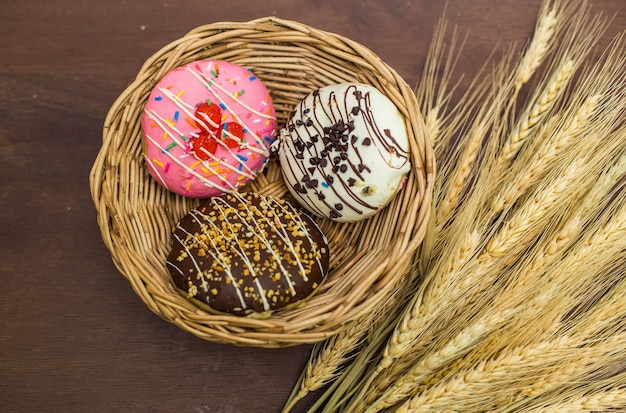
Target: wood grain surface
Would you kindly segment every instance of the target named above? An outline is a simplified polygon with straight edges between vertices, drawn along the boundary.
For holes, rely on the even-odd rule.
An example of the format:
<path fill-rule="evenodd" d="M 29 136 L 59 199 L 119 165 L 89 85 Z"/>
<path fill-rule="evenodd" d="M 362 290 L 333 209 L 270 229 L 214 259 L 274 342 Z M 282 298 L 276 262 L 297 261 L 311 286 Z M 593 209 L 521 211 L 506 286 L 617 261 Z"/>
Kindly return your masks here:
<path fill-rule="evenodd" d="M 3 3 L 0 14 L 0 275 L 3 285 L 0 306 L 0 412 L 279 412 L 309 356 L 310 345 L 274 350 L 214 344 L 200 340 L 152 314 L 116 270 L 102 241 L 89 191 L 88 174 L 100 146 L 103 120 L 110 105 L 136 74 L 143 61 L 159 49 L 197 26 L 218 21 L 243 21 L 270 15 L 295 20 L 346 36 L 369 47 L 413 85 L 418 81 L 435 24 L 443 14 L 468 37 L 459 65 L 459 73 L 466 73 L 459 90 L 463 89 L 494 49 L 520 48 L 532 33 L 540 0 L 448 0 L 446 4 L 430 0 L 375 1 L 371 0 L 298 2 L 287 0 L 243 1 L 180 0 L 136 1 L 23 0 Z M 606 44 L 618 31 L 626 29 L 626 3 L 622 0 L 593 1 L 593 10 L 600 10 L 613 19 L 599 44 Z M 295 411 L 305 411 L 306 402 Z"/>

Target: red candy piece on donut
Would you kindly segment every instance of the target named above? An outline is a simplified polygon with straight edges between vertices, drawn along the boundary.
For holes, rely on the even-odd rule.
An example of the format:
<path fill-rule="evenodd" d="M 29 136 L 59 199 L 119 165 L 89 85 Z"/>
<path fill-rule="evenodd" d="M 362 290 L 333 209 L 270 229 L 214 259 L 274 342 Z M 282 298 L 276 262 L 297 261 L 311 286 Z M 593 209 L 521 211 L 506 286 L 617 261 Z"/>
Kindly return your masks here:
<path fill-rule="evenodd" d="M 203 102 L 197 106 L 195 114 L 197 118 L 201 119 L 209 127 L 207 128 L 203 127 L 203 125 L 199 125 L 200 129 L 207 132 L 211 132 L 215 133 L 219 129 L 221 121 L 221 110 L 219 106 L 213 103 Z"/>
<path fill-rule="evenodd" d="M 240 143 L 244 136 L 244 130 L 242 126 L 238 123 L 234 122 L 224 123 L 222 130 L 222 140 L 226 143 L 228 147 L 233 148 L 238 147 Z M 230 138 L 232 136 L 236 137 L 237 139 Z"/>
<path fill-rule="evenodd" d="M 215 138 L 212 134 L 208 132 L 202 131 L 198 137 L 190 139 L 190 151 L 195 153 L 198 158 L 203 160 L 207 160 L 211 158 L 209 154 L 214 154 L 217 149 L 218 144 Z"/>

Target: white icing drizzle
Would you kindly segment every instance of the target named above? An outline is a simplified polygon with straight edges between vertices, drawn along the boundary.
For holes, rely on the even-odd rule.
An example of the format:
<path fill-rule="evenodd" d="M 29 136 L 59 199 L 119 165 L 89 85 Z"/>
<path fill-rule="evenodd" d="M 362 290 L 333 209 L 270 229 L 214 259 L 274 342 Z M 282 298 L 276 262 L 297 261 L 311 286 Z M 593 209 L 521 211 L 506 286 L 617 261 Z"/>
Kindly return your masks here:
<path fill-rule="evenodd" d="M 306 235 L 310 245 L 313 245 L 313 241 L 308 232 L 302 217 L 301 213 L 295 211 L 295 209 L 289 204 L 290 208 L 288 209 L 283 205 L 279 203 L 274 201 L 275 206 L 280 209 L 284 212 L 292 214 L 292 219 L 298 223 L 298 225 Z M 316 255 L 316 260 L 319 268 L 322 273 L 324 271 L 322 263 L 320 259 Z M 325 244 L 328 244 L 326 237 L 322 232 L 321 235 Z M 300 262 L 299 261 L 300 270 L 304 272 Z M 285 231 L 283 226 L 283 233 L 287 236 Z M 292 248 L 291 252 L 295 255 L 295 252 Z M 306 277 L 306 275 L 303 276 Z"/>
<path fill-rule="evenodd" d="M 215 127 L 220 126 L 215 124 L 209 119 L 209 125 L 208 125 L 201 119 L 195 115 L 195 106 L 188 103 L 183 100 L 178 96 L 166 88 L 160 87 L 157 89 L 167 98 L 186 114 L 186 115 L 200 126 L 201 126 L 208 131 L 208 126 L 210 125 Z"/>
<path fill-rule="evenodd" d="M 176 144 L 182 148 L 186 148 L 185 144 L 180 141 L 179 137 L 183 136 L 182 132 L 174 126 L 169 124 L 166 119 L 161 116 L 154 110 L 148 109 L 145 111 L 149 118 L 155 122 L 159 128 L 168 134 Z M 157 145 L 160 149 L 164 150 L 165 148 L 159 144 Z"/>
<path fill-rule="evenodd" d="M 266 292 L 263 288 L 260 282 L 258 277 L 255 277 L 254 280 L 255 283 L 261 299 L 262 301 L 263 307 L 266 312 L 270 309 L 269 301 L 268 303 L 266 296 Z"/>

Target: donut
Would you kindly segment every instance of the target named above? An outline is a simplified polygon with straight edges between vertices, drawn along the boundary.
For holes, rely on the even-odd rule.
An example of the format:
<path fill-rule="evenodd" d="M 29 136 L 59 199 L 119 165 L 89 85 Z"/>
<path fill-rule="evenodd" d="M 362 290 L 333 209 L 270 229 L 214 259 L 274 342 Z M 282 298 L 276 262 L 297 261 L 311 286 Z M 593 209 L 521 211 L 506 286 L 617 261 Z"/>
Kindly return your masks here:
<path fill-rule="evenodd" d="M 295 108 L 280 133 L 279 161 L 284 179 L 291 194 L 305 209 L 318 216 L 340 222 L 355 222 L 371 217 L 390 202 L 403 185 L 411 166 L 409 156 L 409 140 L 404 117 L 390 100 L 373 86 L 357 83 L 343 83 L 323 87 L 308 94 Z"/>
<path fill-rule="evenodd" d="M 328 272 L 329 260 L 329 247 L 325 236 L 310 217 L 294 208 L 290 203 L 281 199 L 252 193 L 234 192 L 207 200 L 184 216 L 173 230 L 173 245 L 167 259 L 167 267 L 176 288 L 181 294 L 201 308 L 211 313 L 260 318 L 266 318 L 279 309 L 301 305 L 319 286 Z"/>
<path fill-rule="evenodd" d="M 144 107 L 141 122 L 143 152 L 149 172 L 155 180 L 172 192 L 191 198 L 206 198 L 235 190 L 254 178 L 264 167 L 270 154 L 269 147 L 275 139 L 276 129 L 276 117 L 271 98 L 266 87 L 249 69 L 226 61 L 199 60 L 174 69 L 161 78 L 152 90 Z"/>

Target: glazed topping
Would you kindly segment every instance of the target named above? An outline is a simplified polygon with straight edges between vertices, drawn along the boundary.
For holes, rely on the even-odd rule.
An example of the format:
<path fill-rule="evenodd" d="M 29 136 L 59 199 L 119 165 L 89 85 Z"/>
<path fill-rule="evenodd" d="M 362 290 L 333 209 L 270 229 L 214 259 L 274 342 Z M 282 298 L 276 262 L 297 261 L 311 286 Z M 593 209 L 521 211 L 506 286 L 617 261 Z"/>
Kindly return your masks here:
<path fill-rule="evenodd" d="M 270 312 L 308 297 L 319 285 L 328 270 L 328 247 L 325 238 L 314 223 L 305 215 L 301 214 L 285 201 L 253 194 L 233 193 L 209 200 L 185 216 L 174 230 L 174 246 L 168 258 L 167 264 L 176 286 L 186 293 L 186 297 L 198 299 L 214 310 L 239 315 Z"/>
<path fill-rule="evenodd" d="M 279 156 L 283 173 L 292 194 L 309 210 L 317 215 L 339 221 L 355 221 L 369 217 L 383 207 L 400 188 L 410 168 L 408 149 L 408 139 L 404 120 L 393 103 L 373 87 L 354 83 L 348 83 L 321 88 L 308 95 L 295 109 L 285 127 L 281 130 Z"/>
<path fill-rule="evenodd" d="M 142 123 L 146 162 L 150 173 L 163 185 L 174 192 L 191 197 L 208 197 L 235 190 L 256 176 L 264 167 L 270 154 L 269 148 L 275 138 L 275 112 L 268 91 L 258 78 L 248 69 L 228 62 L 207 60 L 194 62 L 174 70 L 165 75 L 154 88 L 145 107 Z"/>

